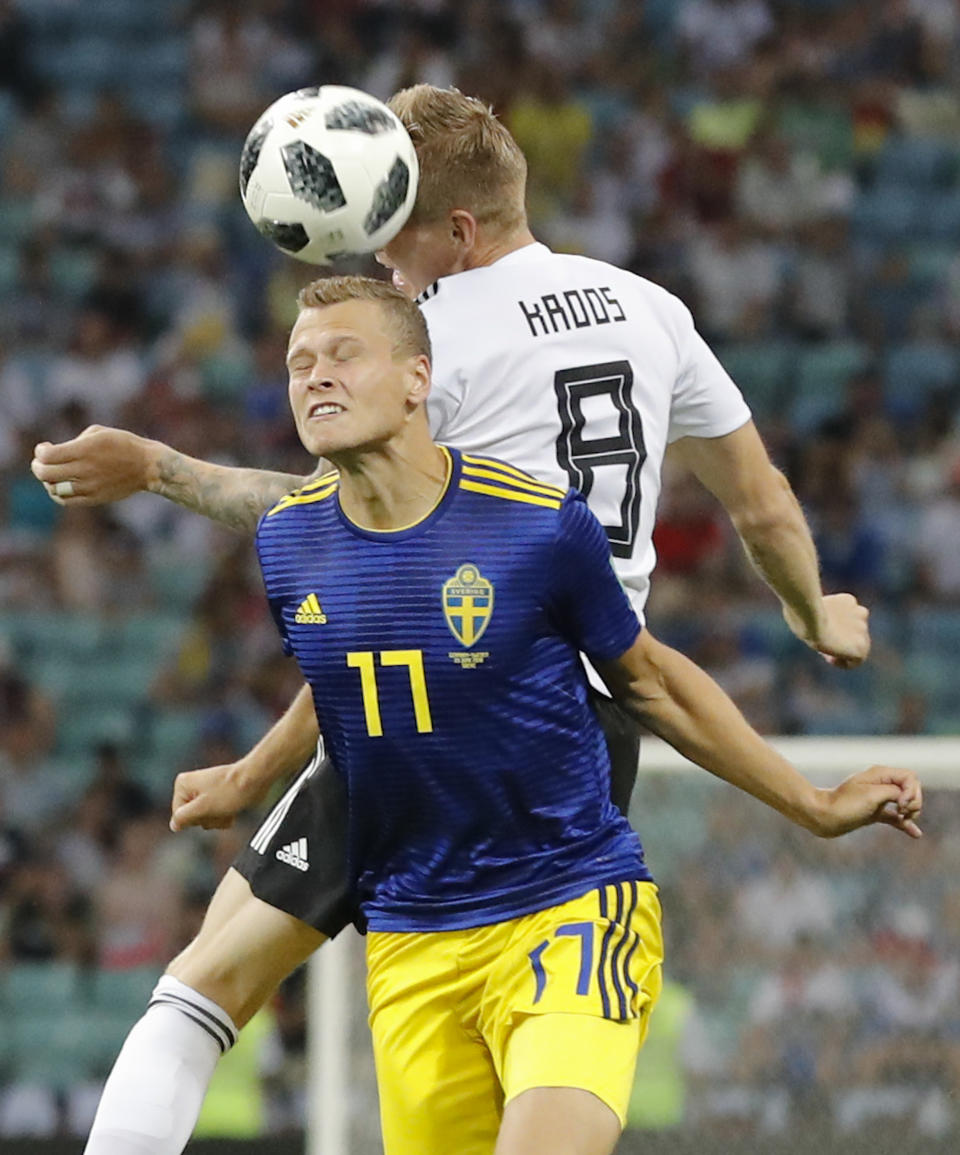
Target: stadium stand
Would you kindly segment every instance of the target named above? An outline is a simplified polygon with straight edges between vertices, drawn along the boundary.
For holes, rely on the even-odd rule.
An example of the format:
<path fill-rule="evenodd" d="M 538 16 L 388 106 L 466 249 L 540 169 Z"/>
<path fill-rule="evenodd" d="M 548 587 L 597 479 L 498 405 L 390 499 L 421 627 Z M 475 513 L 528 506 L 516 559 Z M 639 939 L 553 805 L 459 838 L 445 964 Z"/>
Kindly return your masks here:
<path fill-rule="evenodd" d="M 334 5 L 276 0 L 0 0 L 0 1139 L 84 1132 L 95 1087 L 168 956 L 190 938 L 205 900 L 250 823 L 212 838 L 164 838 L 164 808 L 177 770 L 232 760 L 279 712 L 298 683 L 278 651 L 247 546 L 147 496 L 111 510 L 65 512 L 50 503 L 27 469 L 34 442 L 71 436 L 92 421 L 114 422 L 221 461 L 307 472 L 287 416 L 281 351 L 296 289 L 309 272 L 282 259 L 250 228 L 237 198 L 235 172 L 245 129 L 275 95 L 307 83 L 348 82 L 383 96 L 415 80 L 453 82 L 492 101 L 507 121 L 522 107 L 524 132 L 537 140 L 551 113 L 527 91 L 538 60 L 548 62 L 583 140 L 580 181 L 535 155 L 530 171 L 534 231 L 545 235 L 562 215 L 564 244 L 586 251 L 608 216 L 628 220 L 628 265 L 682 295 L 754 408 L 758 424 L 805 505 L 831 581 L 851 587 L 872 605 L 875 646 L 870 668 L 852 676 L 829 670 L 793 641 L 726 530 L 688 566 L 655 574 L 649 621 L 668 640 L 717 659 L 711 671 L 770 733 L 960 733 L 956 656 L 960 638 L 960 81 L 960 14 L 951 2 L 830 0 L 432 0 L 348 0 Z M 819 862 L 815 847 L 791 842 L 798 874 L 782 878 L 775 821 L 748 832 L 737 802 L 665 780 L 637 803 L 673 924 L 676 1047 L 664 1040 L 685 1089 L 656 1126 L 759 1143 L 818 1111 L 835 1139 L 878 1126 L 934 1138 L 960 1134 L 957 986 L 960 908 L 943 883 L 957 798 L 944 796 L 902 919 L 887 843 L 870 835 Z M 272 1028 L 276 1071 L 265 1126 L 274 1134 L 302 1126 L 302 1030 Z M 824 924 L 788 923 L 778 944 L 760 944 L 740 893 L 773 912 L 818 893 L 829 916 Z M 800 969 L 823 980 L 790 1015 L 786 991 Z M 895 1062 L 897 1041 L 933 1055 L 927 1071 Z M 909 1022 L 905 972 L 921 974 L 921 1019 Z M 509 62 L 482 32 L 498 19 L 515 48 Z M 589 211 L 575 195 L 583 181 L 594 188 Z M 847 993 L 858 1016 L 834 1015 Z M 668 475 L 664 525 L 677 479 Z"/>

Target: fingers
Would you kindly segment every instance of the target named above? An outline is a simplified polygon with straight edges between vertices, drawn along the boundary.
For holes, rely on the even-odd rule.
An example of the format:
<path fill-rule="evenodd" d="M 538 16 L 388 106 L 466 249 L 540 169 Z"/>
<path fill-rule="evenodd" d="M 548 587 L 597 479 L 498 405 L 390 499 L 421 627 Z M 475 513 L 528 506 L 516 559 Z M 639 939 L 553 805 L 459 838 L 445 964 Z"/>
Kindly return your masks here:
<path fill-rule="evenodd" d="M 74 460 L 76 451 L 75 438 L 69 441 L 59 443 L 41 442 L 34 446 L 34 461 L 47 465 L 60 465 Z"/>
<path fill-rule="evenodd" d="M 877 816 L 887 813 L 889 807 L 889 813 L 898 813 L 896 807 L 899 797 L 899 788 L 894 784 L 866 783 L 865 788 L 872 807 Z"/>
<path fill-rule="evenodd" d="M 171 808 L 170 830 L 176 832 L 194 823 L 196 816 L 196 803 L 203 798 L 190 783 L 189 772 L 178 774 L 175 780 Z"/>
<path fill-rule="evenodd" d="M 215 816 L 205 816 L 193 814 L 186 808 L 182 808 L 171 816 L 169 827 L 172 832 L 176 833 L 192 827 L 198 827 L 205 830 L 226 829 L 232 825 L 233 819 L 229 817 Z"/>
<path fill-rule="evenodd" d="M 56 487 L 59 482 L 43 482 L 45 491 L 52 501 L 62 506 L 96 504 L 96 502 L 91 502 L 84 489 L 83 484 L 70 478 L 63 478 L 70 481 L 72 488 L 69 493 L 58 493 Z"/>
<path fill-rule="evenodd" d="M 104 430 L 102 426 L 90 425 L 76 438 L 61 443 L 41 442 L 35 445 L 31 469 L 38 480 L 47 483 L 76 479 L 83 476 L 85 467 L 89 464 L 90 456 L 94 451 L 90 445 L 81 443 Z"/>
<path fill-rule="evenodd" d="M 919 839 L 923 837 L 922 830 L 913 819 L 892 808 L 886 808 L 877 815 L 876 820 L 880 823 L 892 826 L 914 839 Z"/>
<path fill-rule="evenodd" d="M 889 794 L 878 808 L 875 820 L 900 830 L 915 840 L 923 836 L 917 821 L 921 814 L 923 801 L 921 783 L 914 772 L 892 767 L 876 766 L 863 773 L 862 780 L 873 791 L 883 788 Z"/>
<path fill-rule="evenodd" d="M 184 828 L 183 813 L 191 797 L 180 787 L 178 779 L 175 783 L 173 798 L 171 805 L 171 817 L 169 823 L 170 831 L 177 832 Z"/>
<path fill-rule="evenodd" d="M 38 480 L 49 485 L 68 480 L 76 482 L 83 469 L 83 464 L 74 459 L 62 462 L 54 463 L 43 460 L 35 456 L 31 463 L 31 471 Z"/>
<path fill-rule="evenodd" d="M 232 816 L 225 816 L 221 814 L 208 812 L 209 800 L 201 794 L 188 802 L 174 807 L 169 824 L 170 828 L 173 832 L 178 832 L 186 828 L 199 826 L 203 829 L 224 829 L 232 825 L 233 820 Z"/>
<path fill-rule="evenodd" d="M 915 772 L 899 768 L 882 766 L 875 766 L 864 772 L 863 781 L 895 785 L 899 792 L 895 802 L 899 812 L 912 816 L 918 815 L 923 807 L 922 786 Z"/>
<path fill-rule="evenodd" d="M 871 644 L 869 632 L 869 610 L 850 593 L 838 593 L 824 596 L 822 605 L 826 615 L 826 625 L 816 648 L 832 664 L 842 669 L 852 669 L 863 663 L 869 655 Z"/>
<path fill-rule="evenodd" d="M 217 768 L 183 772 L 175 778 L 171 809 L 170 829 L 175 832 L 191 827 L 199 826 L 204 829 L 225 829 L 232 825 L 234 816 L 224 804 L 223 795 L 217 789 L 217 771 L 223 768 Z"/>
<path fill-rule="evenodd" d="M 912 822 L 920 817 L 922 810 L 922 798 L 918 795 L 905 797 L 902 793 L 896 804 L 897 814 L 906 822 Z"/>
<path fill-rule="evenodd" d="M 77 475 L 83 469 L 72 457 L 63 461 L 50 461 L 48 450 L 58 456 L 68 443 L 57 446 L 42 442 L 34 448 L 35 455 L 31 463 L 31 470 L 34 475 L 44 486 L 49 497 L 59 505 L 65 505 L 85 496 L 82 482 Z M 72 489 L 69 493 L 57 492 L 55 487 L 62 482 L 69 482 Z"/>

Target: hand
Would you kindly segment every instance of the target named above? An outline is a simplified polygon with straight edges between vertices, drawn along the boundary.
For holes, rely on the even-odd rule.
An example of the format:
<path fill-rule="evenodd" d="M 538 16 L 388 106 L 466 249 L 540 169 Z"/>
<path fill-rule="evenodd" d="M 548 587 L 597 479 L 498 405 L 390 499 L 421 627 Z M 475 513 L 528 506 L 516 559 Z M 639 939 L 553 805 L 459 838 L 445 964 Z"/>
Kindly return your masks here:
<path fill-rule="evenodd" d="M 124 430 L 93 425 L 84 430 L 77 438 L 57 444 L 42 442 L 35 446 L 31 469 L 53 500 L 62 505 L 96 505 L 120 500 L 149 487 L 150 441 Z M 56 493 L 54 487 L 59 482 L 71 482 L 72 493 Z"/>
<path fill-rule="evenodd" d="M 823 655 L 829 663 L 843 669 L 853 668 L 865 661 L 870 651 L 870 639 L 868 623 L 869 612 L 852 594 L 840 593 L 823 597 L 820 608 L 821 612 L 817 630 L 813 634 L 789 606 L 783 606 L 783 617 L 795 636 Z"/>
<path fill-rule="evenodd" d="M 920 838 L 922 833 L 916 821 L 922 811 L 922 790 L 916 775 L 911 771 L 881 766 L 874 766 L 852 776 L 830 790 L 817 791 L 823 802 L 823 808 L 813 828 L 815 833 L 823 837 L 836 837 L 863 826 L 878 823 L 888 824 L 914 838 Z"/>
<path fill-rule="evenodd" d="M 235 763 L 181 773 L 175 779 L 171 810 L 170 829 L 176 832 L 191 826 L 199 826 L 205 829 L 225 829 L 231 826 L 237 814 L 260 800 L 264 791 L 250 786 L 240 770 L 240 764 Z"/>

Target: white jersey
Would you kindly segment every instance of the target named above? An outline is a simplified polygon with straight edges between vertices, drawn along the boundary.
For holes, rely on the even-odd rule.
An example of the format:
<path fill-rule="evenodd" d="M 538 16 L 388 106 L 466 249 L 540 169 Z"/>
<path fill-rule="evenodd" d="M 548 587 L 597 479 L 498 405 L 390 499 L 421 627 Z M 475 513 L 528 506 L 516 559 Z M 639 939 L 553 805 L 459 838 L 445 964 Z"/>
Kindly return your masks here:
<path fill-rule="evenodd" d="M 440 278 L 419 297 L 434 351 L 433 384 L 427 407 L 433 436 L 464 451 L 500 457 L 553 485 L 579 488 L 608 533 L 616 571 L 642 621 L 655 557 L 652 538 L 666 444 L 687 435 L 711 438 L 728 434 L 748 421 L 751 413 L 738 389 L 695 329 L 689 311 L 674 295 L 640 277 L 594 259 L 554 253 L 538 242 L 516 250 L 491 265 Z"/>

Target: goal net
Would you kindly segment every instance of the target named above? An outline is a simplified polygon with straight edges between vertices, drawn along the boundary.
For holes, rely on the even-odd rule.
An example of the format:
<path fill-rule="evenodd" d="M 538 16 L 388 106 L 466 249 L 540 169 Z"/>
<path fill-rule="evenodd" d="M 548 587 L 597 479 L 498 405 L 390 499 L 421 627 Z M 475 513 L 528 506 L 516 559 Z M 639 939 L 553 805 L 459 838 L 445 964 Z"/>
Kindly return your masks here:
<path fill-rule="evenodd" d="M 822 1155 L 891 1149 L 903 1155 L 960 1147 L 960 807 L 960 738 L 797 738 L 773 742 L 804 774 L 822 785 L 878 762 L 917 769 L 925 788 L 924 839 L 914 842 L 888 827 L 873 827 L 833 841 L 818 840 L 653 740 L 645 742 L 630 815 L 661 891 L 666 943 L 665 990 L 640 1059 L 628 1124 L 618 1151 L 648 1155 L 766 1150 Z M 362 938 L 350 931 L 324 947 L 310 964 L 307 1155 L 378 1155 L 380 1149 L 375 1079 L 366 1016 Z"/>

